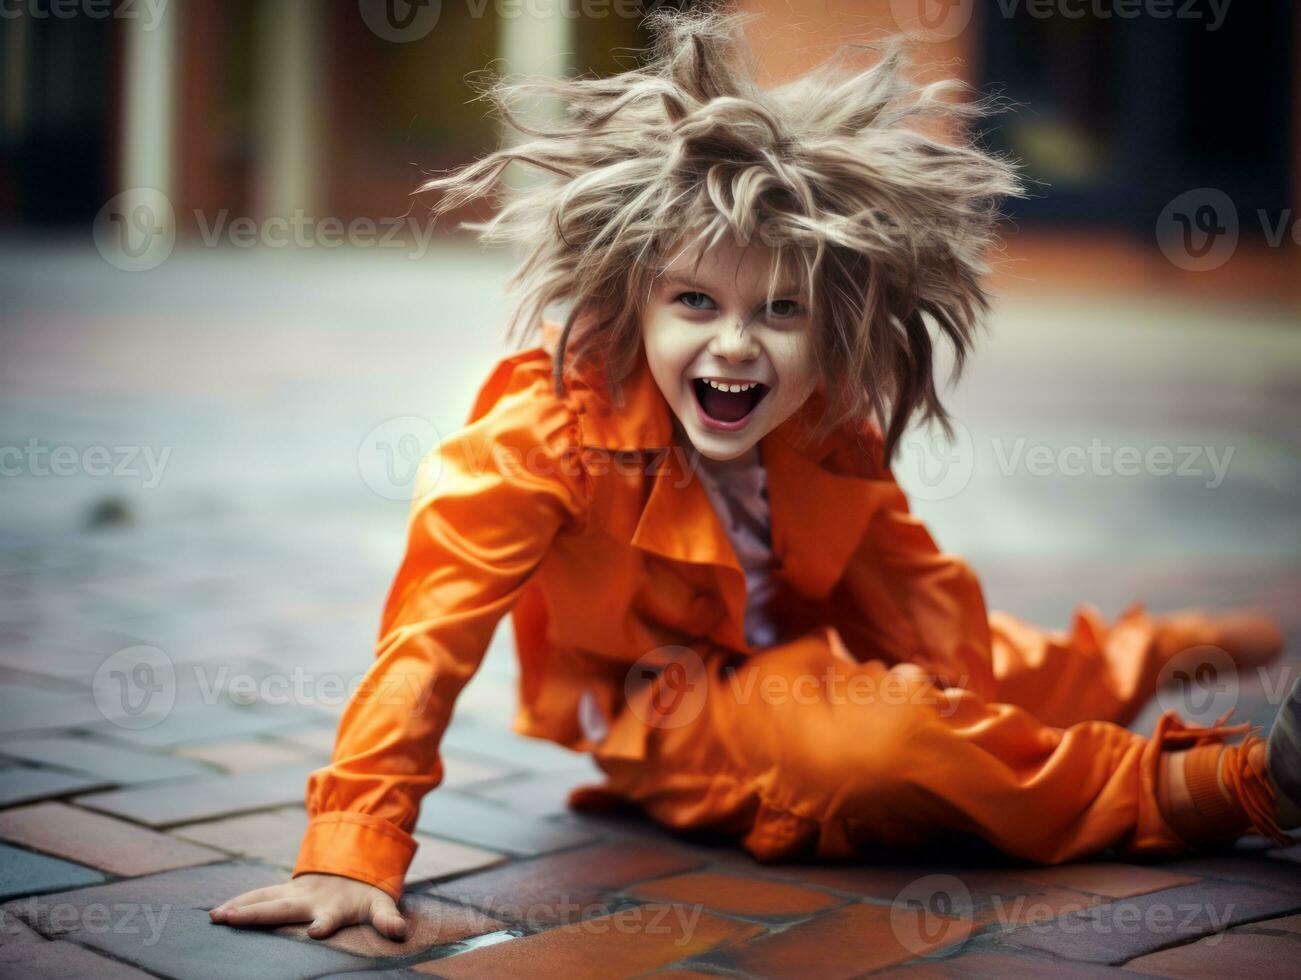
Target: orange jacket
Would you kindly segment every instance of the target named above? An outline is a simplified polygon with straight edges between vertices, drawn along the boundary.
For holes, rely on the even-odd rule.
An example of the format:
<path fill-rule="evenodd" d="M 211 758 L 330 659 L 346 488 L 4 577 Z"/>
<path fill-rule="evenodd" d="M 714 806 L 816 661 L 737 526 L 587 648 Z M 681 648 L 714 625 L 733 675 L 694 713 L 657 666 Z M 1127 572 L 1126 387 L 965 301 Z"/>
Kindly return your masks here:
<path fill-rule="evenodd" d="M 416 846 L 411 835 L 421 798 L 444 778 L 439 746 L 458 694 L 477 669 L 501 617 L 511 612 L 522 678 L 514 730 L 587 752 L 594 747 L 579 721 L 581 700 L 592 698 L 609 720 L 626 704 L 625 677 L 635 660 L 658 647 L 716 645 L 743 653 L 749 650 L 742 629 L 746 592 L 744 574 L 686 451 L 674 445 L 671 413 L 642 355 L 618 406 L 595 369 L 573 370 L 565 397 L 555 395 L 550 374 L 556 324 L 546 323 L 543 345 L 501 359 L 478 393 L 466 427 L 445 439 L 424 466 L 412 506 L 407 549 L 384 608 L 375 662 L 343 713 L 331 764 L 311 774 L 306 791 L 310 823 L 293 873 L 335 873 L 367 881 L 397 896 Z M 830 622 L 860 659 L 915 662 L 946 682 L 993 696 L 988 617 L 978 581 L 961 558 L 940 553 L 881 460 L 880 434 L 869 428 L 864 443 L 848 428 L 815 446 L 800 446 L 799 435 L 822 407 L 817 391 L 803 407 L 759 442 L 767 477 L 779 593 L 772 613 L 787 637 Z M 645 727 L 622 725 L 602 743 L 603 753 L 641 758 Z"/>

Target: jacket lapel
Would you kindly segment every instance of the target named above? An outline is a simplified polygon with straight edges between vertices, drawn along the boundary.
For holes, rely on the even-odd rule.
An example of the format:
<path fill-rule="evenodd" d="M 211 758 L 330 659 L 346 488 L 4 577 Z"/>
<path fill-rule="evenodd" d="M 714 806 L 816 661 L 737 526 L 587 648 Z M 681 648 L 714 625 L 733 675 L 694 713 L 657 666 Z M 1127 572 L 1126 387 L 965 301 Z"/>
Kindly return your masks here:
<path fill-rule="evenodd" d="M 676 445 L 672 411 L 655 382 L 642 351 L 634 372 L 612 393 L 591 374 L 575 378 L 571 388 L 581 408 L 584 446 L 624 451 L 653 451 L 648 459 L 657 459 L 649 493 L 631 540 L 632 546 L 674 561 L 716 566 L 734 640 L 740 638 L 746 599 L 746 580 L 729 538 L 693 466 L 694 450 Z M 811 598 L 823 598 L 837 582 L 853 554 L 874 512 L 895 488 L 892 480 L 867 478 L 837 472 L 825 465 L 832 444 L 810 444 L 806 432 L 823 408 L 821 396 L 816 393 L 802 407 L 760 441 L 760 453 L 766 470 L 774 554 L 779 564 L 777 576 L 796 591 Z"/>

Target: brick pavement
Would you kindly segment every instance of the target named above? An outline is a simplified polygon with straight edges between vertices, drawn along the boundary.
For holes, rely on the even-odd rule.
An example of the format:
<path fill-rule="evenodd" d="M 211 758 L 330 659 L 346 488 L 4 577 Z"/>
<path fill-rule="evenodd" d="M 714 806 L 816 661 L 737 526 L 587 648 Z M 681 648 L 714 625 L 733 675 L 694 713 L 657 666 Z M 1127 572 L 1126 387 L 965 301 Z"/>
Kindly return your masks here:
<path fill-rule="evenodd" d="M 23 962 L 34 976 L 142 971 L 161 976 L 315 976 L 373 970 L 437 976 L 564 975 L 856 976 L 877 970 L 953 976 L 1056 974 L 1090 976 L 1119 968 L 1167 977 L 1222 973 L 1241 962 L 1261 977 L 1285 975 L 1301 950 L 1301 846 L 1282 852 L 1250 838 L 1228 854 L 1145 865 L 1103 860 L 1050 868 L 1012 866 L 983 854 L 977 863 L 758 866 L 738 850 L 661 830 L 633 814 L 579 815 L 563 808 L 565 790 L 596 775 L 588 760 L 555 746 L 515 736 L 486 696 L 458 715 L 445 746 L 449 777 L 425 808 L 405 908 L 415 923 L 410 940 L 398 945 L 358 926 L 321 945 L 306 938 L 300 926 L 265 933 L 212 926 L 200 912 L 238 890 L 284 879 L 303 827 L 301 791 L 306 772 L 326 759 L 335 704 L 304 702 L 277 718 L 276 660 L 291 646 L 268 611 L 265 633 L 242 621 L 238 661 L 176 659 L 177 687 L 190 690 L 172 716 L 200 720 L 153 738 L 104 718 L 93 695 L 105 678 L 43 671 L 39 658 L 5 667 L 5 697 L 22 710 L 1 739 L 0 882 L 6 929 L 0 963 Z M 173 531 L 185 537 L 187 561 L 200 560 L 208 536 L 213 576 L 236 574 L 254 592 L 258 569 L 303 561 L 294 573 L 310 592 L 311 567 L 292 539 Z M 59 561 L 112 567 L 114 554 L 146 557 L 165 576 L 168 534 L 123 529 L 58 542 Z M 67 631 L 67 648 L 93 662 L 154 636 L 122 620 L 94 618 L 102 630 Z M 76 608 L 87 579 L 58 590 L 12 594 L 0 604 L 12 635 L 25 632 L 23 615 L 38 603 L 53 603 L 63 617 Z M 509 637 L 500 635 L 474 684 L 508 692 Z M 359 574 L 359 595 L 382 588 L 385 570 L 377 564 Z M 337 616 L 335 596 L 299 616 Z M 42 545 L 12 546 L 7 551 L 41 562 Z"/>
<path fill-rule="evenodd" d="M 0 976 L 195 977 L 443 976 L 852 977 L 876 972 L 914 976 L 1299 976 L 1301 959 L 1301 845 L 1281 851 L 1251 837 L 1219 855 L 1140 865 L 1109 857 L 1055 868 L 1030 868 L 962 844 L 928 855 L 889 855 L 852 865 L 758 865 L 733 847 L 664 831 L 633 814 L 579 815 L 563 807 L 568 787 L 597 777 L 588 759 L 509 732 L 514 676 L 508 630 L 502 630 L 460 702 L 444 747 L 448 779 L 425 804 L 404 908 L 415 926 L 404 944 L 355 926 L 320 944 L 294 926 L 266 932 L 211 925 L 203 911 L 239 891 L 284 880 L 302 830 L 305 773 L 326 760 L 341 703 L 333 683 L 360 675 L 398 546 L 403 503 L 367 496 L 365 503 L 312 500 L 306 489 L 233 473 L 225 485 L 206 471 L 128 524 L 91 530 L 8 517 L 0 526 Z M 1266 420 L 1236 416 L 1248 468 L 1208 504 L 1166 484 L 1128 484 L 1123 511 L 1171 552 L 1137 541 L 1120 577 L 1108 556 L 1128 530 L 1109 527 L 1100 546 L 1061 520 L 1077 483 L 1057 482 L 1048 501 L 1018 477 L 1004 481 L 1030 527 L 1002 553 L 962 516 L 992 500 L 980 483 L 936 519 L 959 550 L 974 550 L 994 603 L 1043 622 L 1062 621 L 1070 600 L 1118 604 L 1141 595 L 1155 606 L 1259 599 L 1287 620 L 1297 668 L 1295 521 L 1269 488 L 1295 484 L 1296 462 L 1271 451 Z M 264 390 L 248 382 L 248 402 L 203 396 L 224 393 L 197 365 L 196 393 L 179 402 L 207 457 L 233 460 L 233 432 L 268 414 Z M 139 645 L 158 648 L 171 672 L 160 702 L 117 711 L 113 655 Z M 1038 397 L 1037 425 L 1054 426 L 1050 383 L 1018 371 L 1035 360 L 1031 354 L 1005 355 L 995 376 L 974 381 L 992 404 L 1014 374 Z M 0 401 L 28 411 L 2 433 L 17 442 L 26 424 L 68 425 L 25 373 L 23 390 L 0 384 Z M 138 373 L 118 422 L 145 425 L 167 401 L 164 384 Z M 1094 366 L 1062 417 L 1134 396 Z M 87 395 L 75 439 L 115 438 L 100 403 Z M 279 361 L 260 362 L 264 378 L 308 386 L 288 341 Z M 333 384 L 355 347 L 336 339 L 318 382 Z M 1263 685 L 1243 682 L 1243 708 L 1263 721 L 1271 709 Z M 1200 394 L 1221 405 L 1253 405 L 1239 383 Z M 89 385 L 102 345 L 86 343 L 80 384 Z M 448 369 L 471 385 L 481 354 Z M 40 371 L 39 341 L 29 334 L 27 370 Z M 449 414 L 460 415 L 466 391 L 449 394 Z M 1185 351 L 1192 378 L 1207 356 Z M 298 386 L 322 412 L 329 399 Z M 1160 414 L 1160 395 L 1138 405 Z M 279 429 L 280 450 L 298 445 Z M 1150 730 L 1150 710 L 1134 726 Z"/>

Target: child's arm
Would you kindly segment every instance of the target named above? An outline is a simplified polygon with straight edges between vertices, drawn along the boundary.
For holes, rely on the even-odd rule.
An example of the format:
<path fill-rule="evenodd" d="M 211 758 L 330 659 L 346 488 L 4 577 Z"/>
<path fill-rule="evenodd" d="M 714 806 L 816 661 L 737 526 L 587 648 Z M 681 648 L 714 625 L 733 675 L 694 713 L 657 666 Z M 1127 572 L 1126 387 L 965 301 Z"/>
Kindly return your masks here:
<path fill-rule="evenodd" d="M 312 773 L 307 788 L 308 827 L 290 883 L 231 900 L 219 920 L 241 925 L 314 920 L 311 936 L 326 936 L 341 924 L 358 920 L 393 925 L 393 905 L 416 847 L 412 834 L 421 798 L 443 780 L 439 744 L 457 695 L 477 670 L 495 628 L 547 552 L 556 533 L 569 522 L 581 520 L 585 485 L 569 452 L 577 443 L 577 424 L 569 407 L 550 390 L 549 360 L 521 355 L 507 360 L 482 389 L 467 427 L 445 440 L 427 462 L 412 510 L 407 549 L 384 608 L 376 659 L 342 715 L 331 764 Z M 229 911 L 250 904 L 242 916 Z"/>
<path fill-rule="evenodd" d="M 992 698 L 995 686 L 987 610 L 978 578 L 962 557 L 941 552 L 921 519 L 911 513 L 907 498 L 888 469 L 880 463 L 880 435 L 874 433 L 877 464 L 875 478 L 883 481 L 885 495 L 833 594 L 835 624 L 852 650 L 875 651 L 891 660 L 919 664 L 945 686 L 959 686 Z"/>

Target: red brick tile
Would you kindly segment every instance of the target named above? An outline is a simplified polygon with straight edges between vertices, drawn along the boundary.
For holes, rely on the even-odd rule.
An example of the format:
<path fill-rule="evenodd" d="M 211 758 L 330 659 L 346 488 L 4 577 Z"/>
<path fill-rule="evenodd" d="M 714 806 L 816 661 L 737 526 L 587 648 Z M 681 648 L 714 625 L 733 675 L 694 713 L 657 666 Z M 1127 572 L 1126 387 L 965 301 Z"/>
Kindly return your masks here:
<path fill-rule="evenodd" d="M 1163 950 L 1131 960 L 1125 964 L 1126 969 L 1148 975 L 1181 978 L 1204 978 L 1216 980 L 1226 977 L 1250 977 L 1254 980 L 1294 980 L 1298 974 L 1298 965 L 1301 961 L 1301 944 L 1291 937 L 1256 934 L 1228 933 L 1209 937 L 1194 943 Z"/>
<path fill-rule="evenodd" d="M 500 778 L 515 771 L 490 760 L 444 750 L 441 754 L 444 765 L 444 778 L 440 786 L 448 788 L 473 785 Z"/>
<path fill-rule="evenodd" d="M 1173 868 L 1190 874 L 1246 882 L 1267 888 L 1301 891 L 1301 870 L 1290 862 L 1271 860 L 1267 858 L 1225 855 L 1185 859 L 1173 864 Z"/>
<path fill-rule="evenodd" d="M 258 858 L 284 868 L 291 868 L 307 824 L 305 810 L 291 807 L 184 825 L 170 832 L 176 836 L 238 855 Z"/>
<path fill-rule="evenodd" d="M 96 777 L 79 775 L 47 769 L 13 765 L 0 770 L 0 808 L 61 797 L 67 797 L 80 793 L 103 789 L 111 784 Z"/>
<path fill-rule="evenodd" d="M 1101 896 L 1010 879 L 996 881 L 968 880 L 974 898 L 979 897 L 979 903 L 974 910 L 974 921 L 977 926 L 995 925 L 1005 927 L 1040 921 L 1079 911 L 1100 904 L 1105 900 Z"/>
<path fill-rule="evenodd" d="M 964 941 L 971 933 L 971 923 L 958 919 L 930 915 L 928 924 L 919 923 L 914 913 L 878 904 L 856 903 L 831 911 L 776 934 L 700 957 L 702 963 L 779 980 L 815 976 L 822 980 L 856 977 Z"/>
<path fill-rule="evenodd" d="M 296 746 L 252 739 L 234 739 L 220 742 L 177 748 L 176 755 L 206 763 L 230 773 L 256 771 L 313 760 L 314 756 Z"/>
<path fill-rule="evenodd" d="M 1112 902 L 1054 920 L 1020 928 L 1004 937 L 1008 943 L 1070 959 L 1101 963 L 1118 964 L 1180 942 L 1192 942 L 1233 925 L 1296 911 L 1301 907 L 1301 894 L 1273 891 L 1249 884 L 1206 879 L 1198 883 Z"/>
<path fill-rule="evenodd" d="M 1260 921 L 1241 927 L 1240 931 L 1255 931 L 1259 930 L 1270 931 L 1280 931 L 1301 934 L 1301 914 Z"/>
<path fill-rule="evenodd" d="M 170 826 L 299 802 L 310 770 L 306 764 L 264 770 L 200 778 L 186 782 L 128 789 L 79 797 L 78 804 L 156 827 Z"/>
<path fill-rule="evenodd" d="M 736 943 L 763 932 L 762 927 L 712 915 L 696 907 L 650 904 L 634 907 L 418 965 L 413 969 L 453 980 L 515 976 L 555 976 L 575 980 L 633 976 L 713 949 L 725 943 Z"/>
<path fill-rule="evenodd" d="M 277 731 L 270 737 L 277 741 L 290 743 L 306 751 L 313 756 L 326 759 L 330 757 L 337 732 L 337 725 L 313 725 L 287 731 Z"/>
<path fill-rule="evenodd" d="M 996 924 L 1009 925 L 1034 921 L 1089 907 L 1102 901 L 1098 896 L 1017 877 L 1027 872 L 996 869 L 958 869 L 938 872 L 934 867 L 841 865 L 837 866 L 814 866 L 783 874 L 783 878 L 891 903 L 919 888 L 930 888 L 948 907 L 933 907 L 934 912 L 972 921 L 977 927 Z"/>
<path fill-rule="evenodd" d="M 98 884 L 105 880 L 105 876 L 97 870 L 51 856 L 0 843 L 0 900 L 38 893 L 53 892 Z"/>
<path fill-rule="evenodd" d="M 0 976 L 18 978 L 62 978 L 93 977 L 97 980 L 150 980 L 150 975 L 126 964 L 102 957 L 91 951 L 67 941 L 48 941 L 10 915 L 0 913 Z"/>
<path fill-rule="evenodd" d="M 105 816 L 60 803 L 44 803 L 0 812 L 0 837 L 28 847 L 119 875 L 131 877 L 222 860 L 226 856 L 221 852 Z"/>
<path fill-rule="evenodd" d="M 579 769 L 522 774 L 469 787 L 467 791 L 480 798 L 491 800 L 519 812 L 540 816 L 569 813 L 568 798 L 574 787 L 593 782 L 595 776 L 589 766 Z"/>
<path fill-rule="evenodd" d="M 980 951 L 908 965 L 889 972 L 888 977 L 910 980 L 1020 980 L 1039 980 L 1049 976 L 1054 980 L 1101 980 L 1126 975 L 1111 968 L 1054 959 L 1036 958 L 997 951 Z"/>
<path fill-rule="evenodd" d="M 420 832 L 522 857 L 534 857 L 591 843 L 595 838 L 591 833 L 570 822 L 536 817 L 453 790 L 445 790 L 441 788 L 422 804 L 416 827 Z"/>
<path fill-rule="evenodd" d="M 823 892 L 774 881 L 725 873 L 695 872 L 650 881 L 628 890 L 626 894 L 636 898 L 702 905 L 715 910 L 736 915 L 764 918 L 788 918 L 806 915 L 843 903 L 842 899 Z"/>
<path fill-rule="evenodd" d="M 103 928 L 102 918 L 106 910 L 133 910 L 133 914 L 169 914 L 184 909 L 207 910 L 238 894 L 282 882 L 285 876 L 278 870 L 250 864 L 227 863 L 196 866 L 67 891 L 15 899 L 5 904 L 3 910 L 18 916 L 42 934 L 53 937 L 79 931 L 84 934 Z"/>
<path fill-rule="evenodd" d="M 396 942 L 381 935 L 369 925 L 360 925 L 343 928 L 322 943 L 344 952 L 367 957 L 402 957 L 415 955 L 430 949 L 502 929 L 504 924 L 475 910 L 444 902 L 426 895 L 406 895 L 401 899 L 400 909 L 408 923 L 408 935 L 402 942 Z M 307 939 L 308 922 L 280 928 L 274 931 L 300 939 Z"/>
<path fill-rule="evenodd" d="M 1193 883 L 1199 879 L 1191 875 L 1174 873 L 1157 868 L 1114 862 L 1085 862 L 1042 867 L 1010 870 L 1008 874 L 1017 879 L 1115 898 L 1124 898 Z"/>
<path fill-rule="evenodd" d="M 592 913 L 606 895 L 651 878 L 698 868 L 700 861 L 640 843 L 618 842 L 573 849 L 527 861 L 517 861 L 496 869 L 447 882 L 432 889 L 435 894 L 485 910 L 498 918 L 523 922 L 534 928 L 548 927 Z"/>

